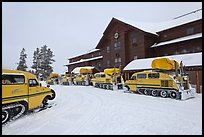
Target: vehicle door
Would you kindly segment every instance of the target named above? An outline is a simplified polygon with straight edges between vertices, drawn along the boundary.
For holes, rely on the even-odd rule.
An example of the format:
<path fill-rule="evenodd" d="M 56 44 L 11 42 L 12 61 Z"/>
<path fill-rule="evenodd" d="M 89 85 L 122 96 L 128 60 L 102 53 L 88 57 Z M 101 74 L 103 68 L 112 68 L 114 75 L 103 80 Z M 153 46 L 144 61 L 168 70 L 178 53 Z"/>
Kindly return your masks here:
<path fill-rule="evenodd" d="M 42 88 L 36 79 L 29 79 L 28 82 L 29 86 L 28 84 L 29 88 L 29 106 L 30 110 L 31 108 L 35 108 L 41 105 L 43 100 L 45 96 L 45 95 Z"/>
<path fill-rule="evenodd" d="M 129 86 L 130 90 L 135 91 L 136 91 L 137 84 L 136 86 L 137 82 L 137 78 L 136 75 L 133 75 L 130 79 L 129 81 L 128 79 L 128 88 Z"/>

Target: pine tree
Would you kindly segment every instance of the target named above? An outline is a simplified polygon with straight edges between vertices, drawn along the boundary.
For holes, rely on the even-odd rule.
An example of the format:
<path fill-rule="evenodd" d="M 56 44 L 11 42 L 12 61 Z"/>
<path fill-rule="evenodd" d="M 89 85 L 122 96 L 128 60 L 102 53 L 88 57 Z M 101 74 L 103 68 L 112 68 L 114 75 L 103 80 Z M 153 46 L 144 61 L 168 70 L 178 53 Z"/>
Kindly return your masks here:
<path fill-rule="evenodd" d="M 17 68 L 17 70 L 27 71 L 25 70 L 28 68 L 26 64 L 27 53 L 26 55 L 25 50 L 24 47 L 20 53 L 20 57 L 19 60 L 20 58 Z"/>
<path fill-rule="evenodd" d="M 39 79 L 40 71 L 40 61 L 41 63 L 40 55 L 40 51 L 38 47 L 35 52 L 34 50 L 33 59 L 33 66 L 32 64 L 31 68 L 34 69 L 33 74 L 35 74 Z"/>
<path fill-rule="evenodd" d="M 48 50 L 46 45 L 42 46 L 44 47 L 41 47 L 39 54 L 40 63 L 39 68 L 40 68 L 39 70 L 39 74 L 40 74 L 42 78 L 46 79 L 53 71 L 53 67 L 51 66 L 53 62 L 54 62 L 56 61 L 52 58 L 54 57 L 53 53 L 49 47 Z"/>

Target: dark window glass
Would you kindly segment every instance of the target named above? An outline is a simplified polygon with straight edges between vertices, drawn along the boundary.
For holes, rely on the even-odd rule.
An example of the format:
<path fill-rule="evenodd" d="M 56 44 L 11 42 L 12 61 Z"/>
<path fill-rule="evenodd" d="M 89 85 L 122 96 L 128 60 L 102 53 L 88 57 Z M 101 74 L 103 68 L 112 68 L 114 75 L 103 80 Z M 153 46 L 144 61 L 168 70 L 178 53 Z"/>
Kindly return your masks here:
<path fill-rule="evenodd" d="M 136 80 L 136 76 L 132 76 L 131 79 L 132 80 Z"/>
<path fill-rule="evenodd" d="M 149 75 L 148 73 L 148 78 L 159 78 L 159 73 L 150 73 Z"/>
<path fill-rule="evenodd" d="M 114 43 L 114 47 L 116 51 L 117 50 L 120 49 L 121 45 L 120 41 L 118 41 Z"/>
<path fill-rule="evenodd" d="M 137 74 L 137 78 L 146 78 L 146 74 Z"/>
<path fill-rule="evenodd" d="M 194 32 L 194 28 L 188 28 L 186 31 L 186 33 L 187 35 L 195 33 Z"/>
<path fill-rule="evenodd" d="M 29 86 L 32 87 L 38 86 L 40 84 L 35 80 L 37 79 L 29 79 Z"/>
<path fill-rule="evenodd" d="M 24 75 L 9 75 L 3 74 L 2 77 L 2 84 L 5 85 L 20 84 L 24 84 L 25 83 L 25 79 Z"/>

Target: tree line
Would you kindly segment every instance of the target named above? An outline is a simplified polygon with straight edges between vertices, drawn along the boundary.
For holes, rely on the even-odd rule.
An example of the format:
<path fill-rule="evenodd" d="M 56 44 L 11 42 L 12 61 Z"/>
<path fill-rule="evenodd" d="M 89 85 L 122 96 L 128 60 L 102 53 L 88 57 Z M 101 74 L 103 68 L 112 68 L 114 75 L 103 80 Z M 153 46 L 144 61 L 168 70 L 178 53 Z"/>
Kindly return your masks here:
<path fill-rule="evenodd" d="M 33 63 L 31 67 L 32 69 L 28 71 L 34 74 L 39 78 L 41 78 L 46 79 L 53 71 L 52 63 L 56 61 L 53 59 L 54 55 L 52 50 L 45 45 L 40 48 L 38 48 L 34 51 L 33 55 L 33 59 L 32 63 Z M 24 47 L 20 53 L 19 64 L 18 62 L 17 70 L 27 71 L 27 67 L 28 68 L 26 63 L 27 53 L 26 55 L 25 50 Z"/>

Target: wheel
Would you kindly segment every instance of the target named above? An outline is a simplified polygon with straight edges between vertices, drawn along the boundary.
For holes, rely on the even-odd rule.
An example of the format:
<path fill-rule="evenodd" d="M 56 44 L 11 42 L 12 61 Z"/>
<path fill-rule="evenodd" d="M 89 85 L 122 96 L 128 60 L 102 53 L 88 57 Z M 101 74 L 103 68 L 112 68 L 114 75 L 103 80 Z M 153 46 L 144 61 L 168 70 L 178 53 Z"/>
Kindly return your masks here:
<path fill-rule="evenodd" d="M 52 95 L 53 96 L 50 98 L 48 99 L 53 100 L 54 99 L 56 95 L 55 91 L 51 89 Z"/>
<path fill-rule="evenodd" d="M 139 94 L 144 94 L 145 89 L 142 89 L 138 88 L 138 90 L 137 90 Z M 146 93 L 146 92 L 145 91 L 145 93 Z"/>
<path fill-rule="evenodd" d="M 128 92 L 130 90 L 129 86 L 125 86 L 125 89 L 126 87 Z"/>
<path fill-rule="evenodd" d="M 2 124 L 3 124 L 10 120 L 10 118 L 11 114 L 9 109 L 5 110 L 2 110 Z"/>
<path fill-rule="evenodd" d="M 172 99 L 176 99 L 178 95 L 179 94 L 175 91 L 171 91 L 170 96 Z"/>
<path fill-rule="evenodd" d="M 42 102 L 43 107 L 46 107 L 44 106 L 48 105 L 48 97 L 45 97 Z"/>
<path fill-rule="evenodd" d="M 151 93 L 152 96 L 156 97 L 157 95 L 157 90 L 152 90 Z"/>
<path fill-rule="evenodd" d="M 148 93 L 146 89 L 144 89 L 143 93 L 145 94 L 143 95 L 148 95 Z"/>
<path fill-rule="evenodd" d="M 165 90 L 163 90 L 160 92 L 160 96 L 164 98 L 166 98 L 168 94 L 167 93 Z"/>

